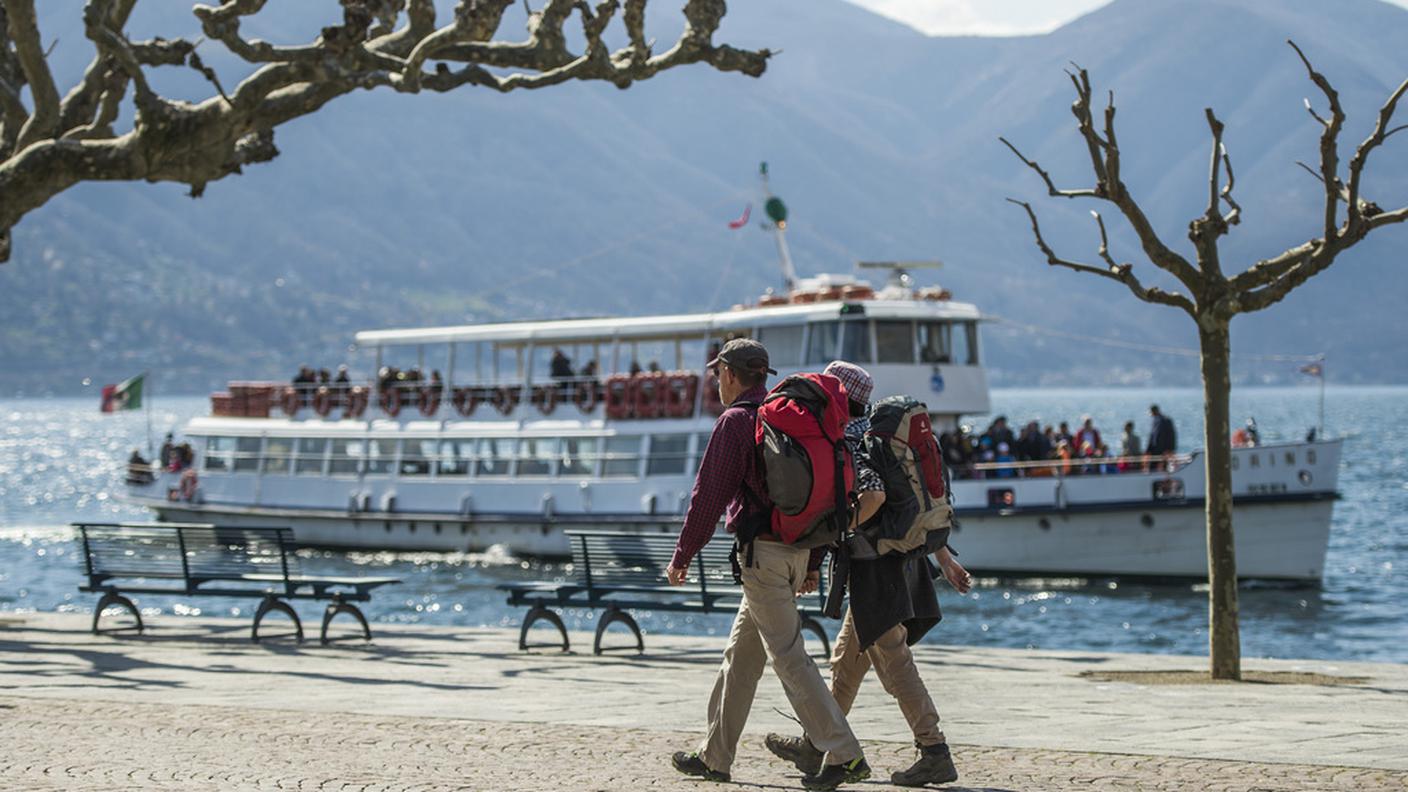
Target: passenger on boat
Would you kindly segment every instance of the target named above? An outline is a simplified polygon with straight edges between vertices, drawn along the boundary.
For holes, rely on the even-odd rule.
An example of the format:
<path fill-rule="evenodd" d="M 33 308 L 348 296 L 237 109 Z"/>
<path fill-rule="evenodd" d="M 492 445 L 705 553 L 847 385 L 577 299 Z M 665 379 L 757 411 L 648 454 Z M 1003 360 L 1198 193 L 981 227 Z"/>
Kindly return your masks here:
<path fill-rule="evenodd" d="M 633 359 L 630 364 L 629 369 L 629 375 L 633 377 L 643 372 L 642 369 L 638 361 Z"/>
<path fill-rule="evenodd" d="M 1071 433 L 1067 422 L 1061 421 L 1059 424 L 1058 429 L 1055 435 L 1055 439 L 1057 444 L 1063 441 L 1069 446 L 1075 447 L 1075 438 Z"/>
<path fill-rule="evenodd" d="M 1017 471 L 1010 465 L 1016 461 L 1016 458 L 1011 451 L 1011 446 L 1005 442 L 998 443 L 995 451 L 994 462 L 1006 466 L 995 471 L 995 477 L 1000 478 L 1011 478 L 1017 476 Z"/>
<path fill-rule="evenodd" d="M 126 479 L 127 483 L 137 485 L 149 484 L 155 480 L 150 463 L 141 455 L 140 450 L 134 448 L 129 458 Z"/>
<path fill-rule="evenodd" d="M 320 386 L 328 386 L 331 382 L 331 374 L 327 368 L 321 368 L 318 373 L 318 377 L 317 381 Z"/>
<path fill-rule="evenodd" d="M 158 458 L 161 469 L 166 470 L 171 462 L 175 450 L 174 435 L 168 432 L 160 449 Z"/>
<path fill-rule="evenodd" d="M 570 358 L 559 348 L 554 348 L 550 363 L 550 374 L 551 378 L 561 380 L 571 379 L 574 375 Z"/>
<path fill-rule="evenodd" d="M 345 363 L 338 366 L 338 371 L 334 383 L 334 390 L 344 392 L 350 389 L 350 379 L 348 367 Z"/>
<path fill-rule="evenodd" d="M 1093 425 L 1093 420 L 1090 415 L 1084 415 L 1082 419 L 1081 427 L 1075 434 L 1072 445 L 1080 450 L 1080 456 L 1085 457 L 1093 456 L 1095 452 L 1103 443 L 1099 432 Z"/>
<path fill-rule="evenodd" d="M 1016 455 L 1019 461 L 1044 461 L 1050 457 L 1052 449 L 1048 440 L 1041 432 L 1038 421 L 1030 421 L 1024 427 L 1015 447 Z"/>
<path fill-rule="evenodd" d="M 1172 419 L 1163 415 L 1157 405 L 1150 405 L 1152 421 L 1146 454 L 1153 456 L 1175 453 L 1177 447 L 1176 432 Z"/>
<path fill-rule="evenodd" d="M 866 673 L 873 666 L 886 691 L 895 698 L 913 734 L 921 756 L 909 769 L 892 774 L 892 782 L 907 786 L 947 783 L 957 778 L 936 707 L 916 667 L 910 647 L 940 620 L 940 609 L 926 557 L 922 556 L 888 556 L 865 561 L 851 560 L 849 602 L 831 659 L 831 693 L 844 713 L 849 713 Z M 856 526 L 871 519 L 885 506 L 886 494 L 881 472 L 872 465 L 862 443 L 870 425 L 866 417 L 874 380 L 863 368 L 843 361 L 833 361 L 823 372 L 839 378 L 847 390 L 851 417 L 844 434 L 855 461 L 856 489 L 859 500 Z M 797 738 L 768 733 L 764 744 L 776 755 L 793 763 L 804 772 L 813 773 L 821 769 L 824 753 L 804 734 Z M 966 593 L 971 579 L 944 546 L 938 555 L 945 576 L 958 591 Z M 867 646 L 861 646 L 859 634 L 880 636 Z"/>
<path fill-rule="evenodd" d="M 705 738 L 695 752 L 675 752 L 671 765 L 682 774 L 727 782 L 739 740 L 753 703 L 757 684 L 770 658 L 806 733 L 832 764 L 821 772 L 823 779 L 851 781 L 869 775 L 862 749 L 801 640 L 796 595 L 808 582 L 808 571 L 819 567 L 820 557 L 774 539 L 771 534 L 771 503 L 756 457 L 755 425 L 758 406 L 766 396 L 766 376 L 773 373 L 766 348 L 756 341 L 741 339 L 727 343 L 708 365 L 718 379 L 720 400 L 729 406 L 717 420 L 698 471 L 685 519 L 667 575 L 670 585 L 683 586 L 692 559 L 714 535 L 719 518 L 727 513 L 726 531 L 758 535 L 740 555 L 750 561 L 742 571 L 742 599 L 714 685 Z"/>
<path fill-rule="evenodd" d="M 1127 421 L 1124 425 L 1124 430 L 1121 440 L 1121 450 L 1120 455 L 1122 458 L 1139 457 L 1142 452 L 1141 438 L 1135 432 L 1135 425 L 1133 421 Z M 1118 464 L 1118 472 L 1132 471 L 1136 464 L 1123 458 Z"/>

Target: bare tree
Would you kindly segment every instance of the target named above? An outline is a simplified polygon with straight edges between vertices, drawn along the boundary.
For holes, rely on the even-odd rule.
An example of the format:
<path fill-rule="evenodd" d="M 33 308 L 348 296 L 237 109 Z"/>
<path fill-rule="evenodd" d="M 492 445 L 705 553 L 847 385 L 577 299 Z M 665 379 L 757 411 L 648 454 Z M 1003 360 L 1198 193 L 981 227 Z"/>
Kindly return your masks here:
<path fill-rule="evenodd" d="M 1044 181 L 1050 196 L 1095 199 L 1114 205 L 1132 227 L 1149 262 L 1174 277 L 1183 289 L 1170 291 L 1142 284 L 1130 263 L 1119 263 L 1111 253 L 1103 217 L 1092 210 L 1100 236 L 1099 265 L 1060 258 L 1044 239 L 1035 213 L 1029 203 L 1008 198 L 1026 210 L 1038 246 L 1050 264 L 1122 282 L 1140 300 L 1180 308 L 1198 324 L 1205 405 L 1206 494 L 1210 614 L 1210 670 L 1214 679 L 1241 679 L 1229 440 L 1229 325 L 1234 315 L 1266 309 L 1333 263 L 1336 257 L 1379 227 L 1408 220 L 1408 207 L 1387 211 L 1362 196 L 1362 177 L 1371 152 L 1408 125 L 1390 126 L 1397 103 L 1408 89 L 1408 80 L 1399 86 L 1380 108 L 1375 128 L 1349 161 L 1347 183 L 1340 178 L 1338 140 L 1345 118 L 1337 92 L 1294 42 L 1289 42 L 1329 104 L 1328 119 L 1306 101 L 1307 110 L 1322 127 L 1319 169 L 1309 169 L 1324 185 L 1324 223 L 1319 236 L 1228 277 L 1223 272 L 1217 242 L 1242 220 L 1242 210 L 1233 196 L 1235 183 L 1231 160 L 1222 142 L 1223 126 L 1210 107 L 1205 111 L 1212 138 L 1207 210 L 1190 222 L 1188 235 L 1196 254 L 1196 266 L 1164 243 L 1120 177 L 1121 157 L 1115 130 L 1115 105 L 1112 91 L 1103 114 L 1103 134 L 1092 115 L 1092 86 L 1084 68 L 1069 74 L 1078 96 L 1072 107 L 1096 179 L 1094 188 L 1058 190 L 1049 173 L 1004 138 L 999 139 Z M 1340 221 L 1340 203 L 1345 205 L 1344 220 Z"/>
<path fill-rule="evenodd" d="M 622 89 L 672 67 L 696 63 L 759 77 L 771 53 L 715 44 L 712 39 L 727 9 L 724 0 L 687 0 L 682 9 L 687 23 L 674 46 L 656 55 L 645 33 L 645 0 L 546 0 L 539 11 L 528 10 L 527 35 L 521 40 L 495 39 L 505 12 L 515 0 L 461 0 L 441 25 L 433 0 L 340 0 L 343 18 L 309 43 L 282 45 L 241 37 L 241 22 L 260 12 L 267 0 L 230 0 L 192 8 L 204 34 L 202 42 L 174 39 L 133 40 L 123 32 L 137 0 L 87 0 L 83 13 L 84 30 L 96 53 L 80 81 L 60 97 L 37 22 L 34 0 L 0 0 L 0 195 L 0 261 L 9 260 L 11 230 L 28 212 L 82 181 L 169 181 L 187 184 L 197 198 L 208 183 L 277 156 L 273 129 L 356 89 L 388 87 L 401 92 L 449 91 L 468 84 L 501 92 L 548 87 L 575 80 L 605 80 Z M 212 85 L 212 96 L 198 103 L 166 99 L 152 90 L 146 70 L 164 65 L 197 69 Z M 203 40 L 216 42 L 254 68 L 228 92 L 217 74 L 197 53 Z M 604 41 L 604 33 L 619 11 L 627 43 L 613 52 Z M 565 28 L 574 13 L 580 17 L 583 47 L 573 52 Z M 129 89 L 135 110 L 131 129 L 114 128 Z"/>

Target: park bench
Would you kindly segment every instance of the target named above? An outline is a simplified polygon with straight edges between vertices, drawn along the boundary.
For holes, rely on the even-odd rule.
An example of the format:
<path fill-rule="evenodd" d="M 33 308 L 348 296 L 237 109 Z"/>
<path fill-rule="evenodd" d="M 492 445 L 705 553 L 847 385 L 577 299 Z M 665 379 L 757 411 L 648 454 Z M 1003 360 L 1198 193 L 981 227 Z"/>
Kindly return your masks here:
<path fill-rule="evenodd" d="M 138 634 L 144 629 L 141 614 L 127 594 L 147 594 L 257 598 L 261 601 L 254 615 L 251 639 L 259 643 L 259 627 L 263 617 L 274 610 L 286 614 L 293 622 L 299 643 L 304 639 L 301 621 L 287 600 L 308 599 L 329 602 L 322 620 L 321 643 L 328 644 L 328 626 L 339 613 L 350 613 L 360 623 L 367 641 L 372 637 L 368 622 L 354 602 L 369 602 L 372 589 L 401 581 L 387 577 L 315 577 L 299 574 L 291 530 L 284 528 L 228 527 L 203 524 L 148 523 L 75 523 L 82 545 L 87 582 L 79 591 L 103 594 L 94 610 L 92 632 L 98 635 L 100 615 L 110 606 L 120 606 L 133 613 Z"/>
<path fill-rule="evenodd" d="M 684 586 L 672 587 L 664 577 L 677 543 L 674 534 L 645 534 L 605 531 L 571 530 L 565 532 L 571 544 L 574 580 L 563 582 L 530 582 L 503 584 L 499 588 L 508 592 L 510 605 L 530 608 L 522 620 L 519 648 L 526 651 L 529 630 L 539 619 L 553 624 L 561 635 L 561 649 L 568 652 L 570 644 L 565 626 L 557 611 L 569 608 L 602 610 L 596 629 L 593 652 L 603 654 L 602 639 L 608 627 L 617 621 L 626 625 L 636 637 L 636 651 L 644 653 L 644 642 L 638 623 L 626 610 L 714 613 L 735 611 L 742 599 L 742 587 L 735 582 L 729 558 L 733 537 L 720 533 L 691 561 L 689 578 Z M 826 595 L 825 567 L 818 591 L 798 598 L 803 628 L 819 638 L 824 654 L 829 654 L 829 640 L 820 622 Z"/>

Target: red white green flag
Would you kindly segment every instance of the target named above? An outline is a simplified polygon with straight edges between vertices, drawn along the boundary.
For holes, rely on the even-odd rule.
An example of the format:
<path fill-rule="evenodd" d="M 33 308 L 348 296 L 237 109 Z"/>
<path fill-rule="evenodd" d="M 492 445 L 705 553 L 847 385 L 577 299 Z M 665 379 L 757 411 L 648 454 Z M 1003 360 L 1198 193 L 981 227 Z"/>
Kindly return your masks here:
<path fill-rule="evenodd" d="M 102 393 L 101 411 L 105 413 L 138 409 L 142 406 L 142 397 L 145 374 L 141 374 L 114 385 L 103 386 Z"/>

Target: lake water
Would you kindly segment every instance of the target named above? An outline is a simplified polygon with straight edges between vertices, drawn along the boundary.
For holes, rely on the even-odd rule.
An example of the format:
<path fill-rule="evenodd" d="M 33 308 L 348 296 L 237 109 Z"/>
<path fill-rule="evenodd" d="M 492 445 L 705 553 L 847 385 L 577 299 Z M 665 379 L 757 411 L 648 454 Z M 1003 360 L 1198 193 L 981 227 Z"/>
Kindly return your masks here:
<path fill-rule="evenodd" d="M 1244 585 L 1241 597 L 1243 650 L 1246 655 L 1408 662 L 1408 446 L 1408 387 L 1329 388 L 1326 405 L 1327 432 L 1347 437 L 1324 579 L 1321 586 Z M 120 502 L 122 462 L 133 448 L 146 445 L 145 414 L 101 415 L 94 398 L 0 401 L 0 612 L 49 611 L 91 612 L 96 596 L 78 593 L 80 556 L 66 523 L 76 520 L 146 519 L 148 514 Z M 941 590 L 945 619 L 926 640 L 968 645 L 1199 654 L 1206 651 L 1206 588 L 1191 583 L 1154 585 L 1102 579 L 1082 581 L 981 581 L 967 597 Z M 508 608 L 495 586 L 504 581 L 562 576 L 561 566 L 531 562 L 500 553 L 446 555 L 305 551 L 302 564 L 306 572 L 400 576 L 403 584 L 382 590 L 367 611 L 373 621 L 516 627 L 522 611 Z M 1017 389 L 993 391 L 994 409 L 1018 424 L 1033 417 L 1052 424 L 1090 414 L 1106 437 L 1117 438 L 1124 420 L 1134 420 L 1141 436 L 1148 431 L 1147 405 L 1157 402 L 1177 423 L 1181 450 L 1201 444 L 1201 396 L 1198 390 L 1084 390 Z M 1239 389 L 1232 397 L 1234 424 L 1255 415 L 1264 440 L 1300 439 L 1317 420 L 1317 390 L 1309 388 Z M 139 604 L 151 615 L 250 615 L 251 601 L 144 597 Z M 646 630 L 700 634 L 726 634 L 730 617 L 641 614 Z M 209 409 L 205 398 L 156 398 L 151 417 L 156 436 Z M 569 613 L 569 626 L 591 628 L 591 613 Z M 296 607 L 315 625 L 320 608 L 304 602 Z"/>

